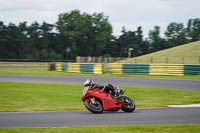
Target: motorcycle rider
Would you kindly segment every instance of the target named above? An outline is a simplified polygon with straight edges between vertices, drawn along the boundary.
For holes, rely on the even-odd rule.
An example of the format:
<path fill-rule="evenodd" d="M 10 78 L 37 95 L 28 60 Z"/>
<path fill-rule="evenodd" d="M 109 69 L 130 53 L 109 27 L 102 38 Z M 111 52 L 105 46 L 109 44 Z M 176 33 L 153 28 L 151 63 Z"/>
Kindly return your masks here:
<path fill-rule="evenodd" d="M 105 88 L 104 87 L 104 86 L 105 85 L 98 84 L 89 79 L 86 79 L 86 81 L 84 83 L 85 86 L 90 86 L 92 90 L 93 89 L 97 89 L 95 88 L 103 89 L 104 88 L 104 89 L 106 93 L 110 93 L 111 90 L 111 94 L 114 95 L 112 96 L 119 95 L 119 92 L 115 89 L 113 85 L 111 84 L 106 85 Z"/>

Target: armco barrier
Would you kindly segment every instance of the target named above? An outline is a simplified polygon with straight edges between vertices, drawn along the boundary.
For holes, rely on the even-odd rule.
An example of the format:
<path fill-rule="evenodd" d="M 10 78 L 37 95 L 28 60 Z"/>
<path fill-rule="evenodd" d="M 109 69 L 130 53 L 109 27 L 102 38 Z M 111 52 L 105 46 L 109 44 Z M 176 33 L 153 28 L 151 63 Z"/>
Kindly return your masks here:
<path fill-rule="evenodd" d="M 62 70 L 62 63 L 56 63 L 55 66 L 55 71 L 61 72 Z"/>
<path fill-rule="evenodd" d="M 101 74 L 104 72 L 108 72 L 114 74 L 123 74 L 142 75 L 172 75 L 170 76 L 176 75 L 180 76 L 187 75 L 196 75 L 200 76 L 200 65 L 191 65 L 171 64 L 127 64 L 111 63 L 107 64 L 83 63 L 50 63 L 48 67 L 48 70 L 52 71 L 53 70 L 58 71 L 80 73 L 88 73 Z"/>
<path fill-rule="evenodd" d="M 199 75 L 200 77 L 200 65 L 184 65 L 184 75 Z"/>
<path fill-rule="evenodd" d="M 123 64 L 123 74 L 127 74 L 140 75 L 148 75 L 149 73 L 149 65 L 147 64 Z"/>
<path fill-rule="evenodd" d="M 93 69 L 93 73 L 96 74 L 102 74 L 103 72 L 103 65 L 101 64 L 94 64 Z"/>
<path fill-rule="evenodd" d="M 94 65 L 92 64 L 80 64 L 80 72 L 83 73 L 93 73 L 93 71 Z"/>
<path fill-rule="evenodd" d="M 123 74 L 123 64 L 113 63 L 109 63 L 111 64 L 107 64 L 107 70 L 109 73 L 116 74 Z"/>
<path fill-rule="evenodd" d="M 149 75 L 176 75 L 180 76 L 184 75 L 184 65 L 174 64 L 163 64 L 165 65 L 157 64 L 152 64 L 151 66 L 150 64 L 149 71 Z"/>
<path fill-rule="evenodd" d="M 80 69 L 80 64 L 78 63 L 68 63 L 68 71 L 66 72 L 70 72 L 79 73 L 81 72 Z"/>
<path fill-rule="evenodd" d="M 101 64 L 84 63 L 79 64 L 81 63 L 50 63 L 48 67 L 48 70 L 52 70 L 50 71 L 54 70 L 59 72 L 63 71 L 64 72 L 82 73 L 87 73 L 102 74 L 103 70 L 103 65 Z M 53 67 L 54 66 L 56 67 Z"/>
<path fill-rule="evenodd" d="M 67 72 L 68 68 L 68 64 L 67 63 L 63 63 L 61 64 L 62 66 L 62 70 L 63 72 Z"/>

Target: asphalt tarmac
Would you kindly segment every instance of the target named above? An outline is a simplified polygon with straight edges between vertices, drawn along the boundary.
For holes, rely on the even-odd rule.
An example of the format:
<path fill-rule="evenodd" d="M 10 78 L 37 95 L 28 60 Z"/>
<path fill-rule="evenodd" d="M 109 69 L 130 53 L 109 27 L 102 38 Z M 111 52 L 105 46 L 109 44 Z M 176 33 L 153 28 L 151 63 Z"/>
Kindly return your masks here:
<path fill-rule="evenodd" d="M 38 76 L 20 75 L 0 75 L 0 81 L 5 82 L 16 82 L 35 83 L 40 83 L 59 84 L 77 84 L 82 85 L 85 79 L 91 79 L 98 83 L 106 85 L 104 84 L 106 84 L 110 83 L 115 85 L 116 86 L 130 86 L 139 87 L 158 88 L 168 88 L 172 89 L 191 90 L 200 91 L 200 80 L 187 80 L 167 79 L 159 79 L 145 78 L 125 77 L 112 77 L 92 76 Z"/>
<path fill-rule="evenodd" d="M 134 113 L 116 112 L 105 112 L 101 114 L 94 114 L 87 111 L 72 111 L 38 112 L 16 112 L 0 113 L 0 128 L 36 128 L 59 127 L 76 126 L 109 125 L 135 125 L 158 124 L 200 124 L 200 108 L 164 108 L 159 109 L 136 109 Z"/>

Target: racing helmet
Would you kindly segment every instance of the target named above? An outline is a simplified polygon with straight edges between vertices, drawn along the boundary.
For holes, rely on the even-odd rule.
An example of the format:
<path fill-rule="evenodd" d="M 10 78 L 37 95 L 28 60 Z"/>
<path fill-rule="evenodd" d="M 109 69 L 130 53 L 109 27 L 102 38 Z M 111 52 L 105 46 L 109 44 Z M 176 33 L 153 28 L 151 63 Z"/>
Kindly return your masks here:
<path fill-rule="evenodd" d="M 93 82 L 92 80 L 88 79 L 87 78 L 84 82 L 84 86 L 91 86 Z"/>

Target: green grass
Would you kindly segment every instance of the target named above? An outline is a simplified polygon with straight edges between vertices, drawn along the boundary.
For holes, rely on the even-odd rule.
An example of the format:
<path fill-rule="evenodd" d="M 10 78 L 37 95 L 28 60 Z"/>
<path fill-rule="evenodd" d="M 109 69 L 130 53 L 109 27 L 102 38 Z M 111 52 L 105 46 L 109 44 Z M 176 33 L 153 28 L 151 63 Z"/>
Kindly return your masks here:
<path fill-rule="evenodd" d="M 14 111 L 18 112 L 40 111 L 75 110 L 86 110 L 81 100 L 83 85 L 68 85 L 48 84 L 44 84 L 22 83 L 4 82 L 0 82 L 0 112 L 7 112 Z M 168 89 L 148 88 L 125 87 L 121 87 L 126 91 L 125 95 L 131 98 L 135 101 L 137 108 L 160 107 L 166 107 L 170 104 L 189 104 L 200 103 L 200 91 L 188 91 Z"/>
<path fill-rule="evenodd" d="M 0 65 L 1 66 L 25 66 L 29 65 L 34 66 L 39 66 L 37 65 L 42 66 L 40 65 L 44 66 L 48 66 L 48 62 L 9 62 L 11 61 L 7 62 L 2 62 L 1 60 Z"/>
<path fill-rule="evenodd" d="M 28 111 L 57 110 L 78 110 L 83 109 L 83 106 L 80 99 L 81 99 L 82 87 L 79 85 L 61 85 L 55 84 L 57 85 L 51 84 L 42 84 L 22 83 L 12 83 L 0 82 L 0 111 Z"/>
<path fill-rule="evenodd" d="M 87 126 L 75 127 L 57 128 L 35 128 L 37 129 L 29 128 L 25 128 L 27 129 L 21 128 L 2 129 L 0 129 L 0 132 L 3 133 L 45 133 L 87 133 L 196 133 L 200 132 L 200 124 L 185 124 L 181 125 L 144 125 L 118 126 Z"/>
<path fill-rule="evenodd" d="M 172 79 L 177 79 L 200 80 L 200 76 L 160 76 L 144 75 L 123 75 L 105 74 L 91 74 L 75 73 L 60 72 L 52 71 L 48 71 L 46 67 L 40 67 L 38 68 L 0 68 L 0 74 L 13 75 L 39 75 L 56 76 L 105 76 L 122 77 L 133 77 L 150 78 L 155 78 Z"/>
<path fill-rule="evenodd" d="M 138 58 L 132 58 L 127 60 L 121 61 L 118 62 L 125 63 L 123 62 L 136 63 L 143 63 L 147 64 L 156 63 L 161 63 L 178 64 L 200 64 L 200 41 L 196 41 L 198 42 L 189 43 L 184 45 L 182 45 L 175 47 L 164 50 L 163 50 L 149 54 L 137 57 Z"/>
<path fill-rule="evenodd" d="M 78 76 L 76 75 L 83 76 L 87 76 L 88 74 L 88 76 L 92 75 L 90 76 L 99 75 L 97 74 L 90 74 L 74 73 L 60 72 L 52 71 L 48 71 L 48 68 L 46 67 L 32 67 L 30 68 L 0 68 L 0 74 L 15 75 L 40 75 L 55 76 Z"/>

